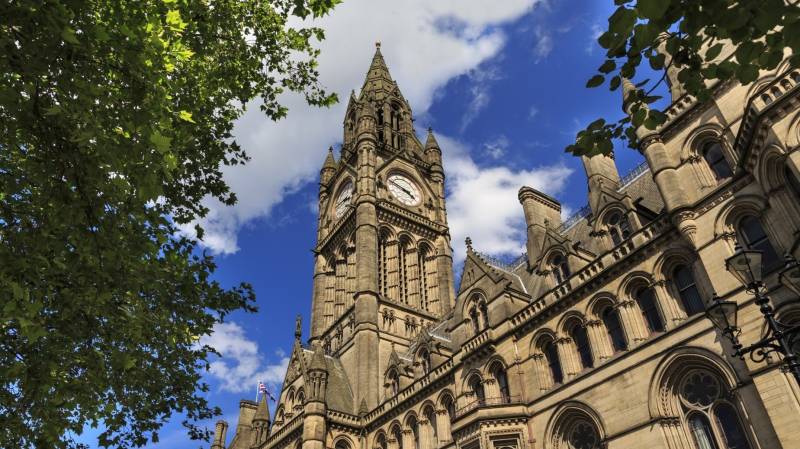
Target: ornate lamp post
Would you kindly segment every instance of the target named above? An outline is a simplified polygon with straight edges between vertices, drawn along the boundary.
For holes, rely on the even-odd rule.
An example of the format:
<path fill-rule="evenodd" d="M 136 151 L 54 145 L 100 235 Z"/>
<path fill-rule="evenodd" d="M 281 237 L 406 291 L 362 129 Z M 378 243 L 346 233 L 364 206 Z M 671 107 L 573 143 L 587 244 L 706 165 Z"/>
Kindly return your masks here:
<path fill-rule="evenodd" d="M 762 362 L 772 353 L 777 352 L 783 356 L 783 369 L 792 373 L 800 386 L 800 361 L 793 349 L 800 337 L 800 325 L 790 326 L 782 323 L 776 319 L 768 298 L 763 291 L 761 265 L 762 251 L 745 250 L 737 245 L 734 255 L 726 260 L 726 269 L 742 283 L 748 293 L 753 294 L 767 325 L 767 333 L 762 339 L 746 347 L 740 343 L 738 337 L 742 331 L 737 325 L 738 304 L 733 301 L 722 301 L 715 293 L 709 306 L 706 311 L 707 316 L 722 333 L 733 343 L 734 355 L 742 359 L 747 355 L 755 362 Z M 800 265 L 794 258 L 787 254 L 785 267 L 779 274 L 781 283 L 800 297 Z"/>

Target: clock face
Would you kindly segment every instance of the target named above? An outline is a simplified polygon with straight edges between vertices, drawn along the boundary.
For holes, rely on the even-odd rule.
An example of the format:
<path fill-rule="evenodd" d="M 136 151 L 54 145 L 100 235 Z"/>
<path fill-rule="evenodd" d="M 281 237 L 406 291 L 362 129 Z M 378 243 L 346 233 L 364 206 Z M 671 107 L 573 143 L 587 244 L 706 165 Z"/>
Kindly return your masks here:
<path fill-rule="evenodd" d="M 353 185 L 351 181 L 347 181 L 341 189 L 339 194 L 336 199 L 335 208 L 335 214 L 336 218 L 340 218 L 346 211 L 351 202 L 353 194 Z"/>
<path fill-rule="evenodd" d="M 394 197 L 403 204 L 410 206 L 419 204 L 421 199 L 420 191 L 412 181 L 403 175 L 396 174 L 388 177 L 388 188 Z"/>

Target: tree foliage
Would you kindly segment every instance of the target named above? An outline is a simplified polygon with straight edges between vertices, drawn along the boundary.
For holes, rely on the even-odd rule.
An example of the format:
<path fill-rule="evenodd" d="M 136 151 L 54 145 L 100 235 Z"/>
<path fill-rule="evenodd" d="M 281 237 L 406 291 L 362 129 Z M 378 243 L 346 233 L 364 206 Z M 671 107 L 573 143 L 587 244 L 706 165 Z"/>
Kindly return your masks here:
<path fill-rule="evenodd" d="M 222 166 L 245 163 L 247 155 L 232 138 L 233 123 L 251 100 L 260 98 L 265 116 L 275 120 L 287 114 L 278 97 L 284 91 L 304 92 L 310 104 L 326 106 L 337 100 L 318 85 L 315 42 L 324 38 L 322 29 L 288 25 L 302 18 L 326 14 L 339 0 L 48 0 L 12 0 L 0 6 L 0 235 L 0 447 L 71 447 L 86 425 L 101 427 L 100 446 L 135 447 L 157 440 L 159 428 L 173 412 L 184 413 L 191 437 L 208 439 L 208 432 L 195 424 L 220 412 L 202 397 L 207 388 L 201 377 L 212 349 L 196 342 L 231 311 L 253 309 L 254 292 L 247 283 L 226 289 L 213 280 L 214 261 L 176 228 L 206 215 L 201 199 L 211 197 L 230 205 L 236 201 L 222 177 Z"/>
<path fill-rule="evenodd" d="M 606 51 L 606 59 L 596 74 L 588 80 L 587 87 L 599 87 L 607 81 L 611 91 L 619 89 L 625 79 L 633 80 L 644 61 L 654 70 L 674 73 L 684 92 L 704 102 L 710 98 L 712 85 L 732 79 L 746 85 L 756 80 L 760 70 L 774 70 L 784 58 L 784 50 L 791 49 L 793 65 L 800 62 L 800 9 L 795 1 L 773 0 L 614 0 L 618 7 L 608 20 L 608 28 L 597 41 Z M 642 125 L 652 131 L 667 120 L 664 113 L 646 106 L 662 98 L 652 93 L 666 78 L 662 77 L 654 82 L 647 79 L 639 82 L 626 98 L 625 106 L 630 115 L 612 124 L 600 118 L 577 134 L 575 143 L 567 147 L 566 151 L 579 155 L 609 154 L 612 150 L 612 139 L 626 140 L 633 149 L 637 144 L 635 130 Z M 735 46 L 735 52 L 727 57 L 720 57 L 726 44 Z"/>

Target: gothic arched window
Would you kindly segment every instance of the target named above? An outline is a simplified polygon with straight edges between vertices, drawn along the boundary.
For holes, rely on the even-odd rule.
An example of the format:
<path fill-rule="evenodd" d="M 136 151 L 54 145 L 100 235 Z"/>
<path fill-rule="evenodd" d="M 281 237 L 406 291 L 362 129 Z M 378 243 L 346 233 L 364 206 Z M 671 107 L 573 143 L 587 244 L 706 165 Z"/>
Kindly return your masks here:
<path fill-rule="evenodd" d="M 335 449 L 349 449 L 352 447 L 351 446 L 346 440 L 342 439 L 335 444 Z"/>
<path fill-rule="evenodd" d="M 569 449 L 595 449 L 599 448 L 600 438 L 594 426 L 585 421 L 580 421 L 572 426 L 567 436 L 567 440 L 569 444 Z"/>
<path fill-rule="evenodd" d="M 472 324 L 473 330 L 476 335 L 481 332 L 480 331 L 480 326 L 477 308 L 476 307 L 472 307 L 469 312 L 470 319 Z"/>
<path fill-rule="evenodd" d="M 430 430 L 428 434 L 431 438 L 429 448 L 435 448 L 438 443 L 438 432 L 436 418 L 436 414 L 433 408 L 429 406 L 424 412 L 423 414 L 428 422 L 427 426 L 428 425 Z"/>
<path fill-rule="evenodd" d="M 401 429 L 399 425 L 397 425 L 392 429 L 391 434 L 392 432 L 392 437 L 395 439 L 396 443 L 398 449 L 403 449 L 404 446 L 403 441 L 403 434 Z"/>
<path fill-rule="evenodd" d="M 636 291 L 634 295 L 650 332 L 665 332 L 665 324 L 658 307 L 654 290 L 649 287 L 643 287 Z"/>
<path fill-rule="evenodd" d="M 542 346 L 543 353 L 547 361 L 551 376 L 554 384 L 559 384 L 563 382 L 563 372 L 555 343 L 551 340 L 547 340 Z"/>
<path fill-rule="evenodd" d="M 607 224 L 609 233 L 615 246 L 621 243 L 630 236 L 631 232 L 630 224 L 627 217 L 620 211 L 614 211 L 609 216 L 606 223 Z"/>
<path fill-rule="evenodd" d="M 716 140 L 712 140 L 703 145 L 702 152 L 703 157 L 714 174 L 717 180 L 723 180 L 731 177 L 733 173 L 729 164 L 725 157 L 721 143 Z"/>
<path fill-rule="evenodd" d="M 778 267 L 782 263 L 763 228 L 759 219 L 754 216 L 747 216 L 740 220 L 738 229 L 743 241 L 743 246 L 751 250 L 757 250 L 762 252 L 762 271 L 766 273 Z"/>
<path fill-rule="evenodd" d="M 390 371 L 387 377 L 388 383 L 388 387 L 389 393 L 393 396 L 397 395 L 399 388 L 399 377 L 398 372 L 394 370 Z"/>
<path fill-rule="evenodd" d="M 705 306 L 697 286 L 691 270 L 687 265 L 678 265 L 673 271 L 673 279 L 686 313 L 689 316 L 704 312 Z"/>
<path fill-rule="evenodd" d="M 423 375 L 427 374 L 430 370 L 431 366 L 431 362 L 430 353 L 425 349 L 421 349 L 418 355 L 418 359 L 420 364 L 420 368 Z"/>
<path fill-rule="evenodd" d="M 618 312 L 615 308 L 609 306 L 601 313 L 602 320 L 611 339 L 611 341 L 615 351 L 623 351 L 627 350 L 627 341 L 621 323 Z"/>
<path fill-rule="evenodd" d="M 443 409 L 447 412 L 450 421 L 453 421 L 455 417 L 455 402 L 453 398 L 448 394 L 443 397 L 441 401 Z"/>
<path fill-rule="evenodd" d="M 786 178 L 788 186 L 795 196 L 795 200 L 800 200 L 800 182 L 793 172 L 791 168 L 788 164 L 784 164 L 784 177 Z"/>
<path fill-rule="evenodd" d="M 481 378 L 476 374 L 470 378 L 468 385 L 475 398 L 479 404 L 485 404 L 485 395 L 483 383 Z"/>
<path fill-rule="evenodd" d="M 501 399 L 504 403 L 510 401 L 510 392 L 506 370 L 501 363 L 497 362 L 492 366 L 491 373 L 497 383 L 498 388 L 501 396 Z"/>
<path fill-rule="evenodd" d="M 488 310 L 487 306 L 485 302 L 482 301 L 479 303 L 480 315 L 482 315 L 482 321 L 483 329 L 485 329 L 489 328 L 488 314 Z"/>
<path fill-rule="evenodd" d="M 551 258 L 550 263 L 551 269 L 555 278 L 556 284 L 560 284 L 570 277 L 571 273 L 567 261 L 566 257 L 560 254 L 556 254 Z"/>
<path fill-rule="evenodd" d="M 581 323 L 575 323 L 569 333 L 576 346 L 579 356 L 581 364 L 583 368 L 593 368 L 593 358 L 589 341 L 586 329 Z"/>
<path fill-rule="evenodd" d="M 732 394 L 723 386 L 723 382 L 717 375 L 705 370 L 695 370 L 686 375 L 679 388 L 679 396 L 688 430 L 698 449 L 751 449 L 750 444 L 743 427 L 739 414 L 731 401 Z"/>
<path fill-rule="evenodd" d="M 380 433 L 376 438 L 376 449 L 388 449 L 388 445 L 386 440 L 386 436 L 384 433 Z"/>
<path fill-rule="evenodd" d="M 408 428 L 411 432 L 413 439 L 413 449 L 419 449 L 420 447 L 419 428 L 419 424 L 415 416 L 411 415 L 408 419 L 407 424 Z"/>

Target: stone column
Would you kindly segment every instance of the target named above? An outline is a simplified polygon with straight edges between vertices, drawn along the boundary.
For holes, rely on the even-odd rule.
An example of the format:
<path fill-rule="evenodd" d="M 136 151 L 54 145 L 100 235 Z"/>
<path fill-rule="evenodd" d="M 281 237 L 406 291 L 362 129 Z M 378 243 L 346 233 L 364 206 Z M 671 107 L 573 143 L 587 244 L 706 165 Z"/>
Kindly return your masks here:
<path fill-rule="evenodd" d="M 344 305 L 345 310 L 352 306 L 353 302 L 353 295 L 355 294 L 356 284 L 356 256 L 354 251 L 350 250 L 347 255 L 346 262 L 347 266 L 346 275 L 346 291 Z"/>
<path fill-rule="evenodd" d="M 324 330 L 325 314 L 326 279 L 324 255 L 316 254 L 313 280 L 312 293 L 311 335 L 309 341 L 313 342 L 317 340 Z"/>
<path fill-rule="evenodd" d="M 408 290 L 408 304 L 414 308 L 421 308 L 420 299 L 420 282 L 418 266 L 418 261 L 417 248 L 410 245 L 405 248 L 405 255 L 406 273 L 407 277 L 405 285 Z"/>
<path fill-rule="evenodd" d="M 576 350 L 574 350 L 571 339 L 567 337 L 563 337 L 556 340 L 556 345 L 559 356 L 562 363 L 562 369 L 564 372 L 565 380 L 575 377 L 580 371 L 576 358 Z"/>
<path fill-rule="evenodd" d="M 620 315 L 620 319 L 626 332 L 630 339 L 629 346 L 634 346 L 640 342 L 646 340 L 650 333 L 645 329 L 642 315 L 638 306 L 633 299 L 619 302 L 618 312 Z"/>
<path fill-rule="evenodd" d="M 356 250 L 356 288 L 354 299 L 355 324 L 354 329 L 354 371 L 351 375 L 355 404 L 365 403 L 367 409 L 371 410 L 378 404 L 380 376 L 375 358 L 379 348 L 378 331 L 378 278 L 377 274 L 378 236 L 376 203 L 377 195 L 375 178 L 376 156 L 375 152 L 376 140 L 375 124 L 376 114 L 370 103 L 366 100 L 358 114 L 358 140 L 356 145 L 357 155 L 355 252 Z"/>
<path fill-rule="evenodd" d="M 336 277 L 335 288 L 334 315 L 334 321 L 340 317 L 344 311 L 345 305 L 347 271 L 347 261 L 344 255 L 337 258 L 335 266 L 335 279 Z"/>
<path fill-rule="evenodd" d="M 595 367 L 613 355 L 613 350 L 605 327 L 601 320 L 595 319 L 596 320 L 587 321 L 586 324 L 588 337 L 592 346 L 592 352 L 594 359 Z"/>
<path fill-rule="evenodd" d="M 655 296 L 660 308 L 663 313 L 667 330 L 671 330 L 687 317 L 678 302 L 679 300 L 669 293 L 666 285 L 666 281 L 662 279 L 654 282 L 652 286 L 654 290 Z"/>
<path fill-rule="evenodd" d="M 336 275 L 335 271 L 329 265 L 325 274 L 325 281 L 324 314 L 323 327 L 320 332 L 321 333 L 334 322 L 334 305 L 336 294 Z"/>
<path fill-rule="evenodd" d="M 386 243 L 387 275 L 387 295 L 388 299 L 397 302 L 400 300 L 399 295 L 399 273 L 398 256 L 399 244 L 397 240 L 393 240 Z"/>
<path fill-rule="evenodd" d="M 446 409 L 440 408 L 435 411 L 437 417 L 436 422 L 437 428 L 438 442 L 437 447 L 443 446 L 452 441 L 450 417 Z"/>

